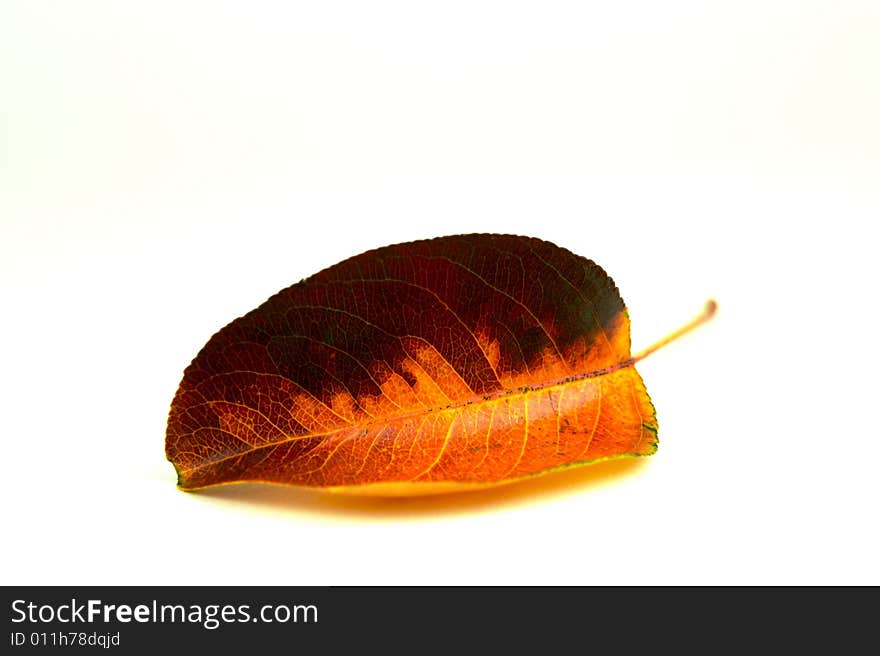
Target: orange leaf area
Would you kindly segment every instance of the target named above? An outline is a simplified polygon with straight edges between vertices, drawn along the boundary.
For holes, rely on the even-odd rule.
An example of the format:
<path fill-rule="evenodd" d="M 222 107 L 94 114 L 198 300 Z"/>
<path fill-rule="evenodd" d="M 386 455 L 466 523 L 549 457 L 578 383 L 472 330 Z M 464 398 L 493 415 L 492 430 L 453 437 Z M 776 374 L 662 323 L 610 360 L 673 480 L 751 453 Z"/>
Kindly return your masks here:
<path fill-rule="evenodd" d="M 421 494 L 497 484 L 565 467 L 621 456 L 651 455 L 657 448 L 657 425 L 653 408 L 629 352 L 629 323 L 625 307 L 611 279 L 593 262 L 542 240 L 504 235 L 462 235 L 386 247 L 355 256 L 277 294 L 212 337 L 186 371 L 170 410 L 165 452 L 177 470 L 180 488 L 189 489 L 242 481 L 260 481 L 366 493 Z"/>

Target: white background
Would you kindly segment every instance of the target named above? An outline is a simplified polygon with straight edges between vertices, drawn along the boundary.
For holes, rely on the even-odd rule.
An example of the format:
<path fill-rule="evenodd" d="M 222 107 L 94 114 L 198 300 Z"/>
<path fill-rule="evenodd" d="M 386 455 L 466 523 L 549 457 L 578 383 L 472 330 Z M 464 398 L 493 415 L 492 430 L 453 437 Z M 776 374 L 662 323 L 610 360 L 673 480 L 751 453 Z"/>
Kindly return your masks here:
<path fill-rule="evenodd" d="M 0 6 L 0 337 L 3 539 L 0 579 L 8 584 L 879 584 L 877 225 L 880 214 L 880 8 L 878 2 L 468 2 L 152 3 L 7 1 Z M 676 328 L 715 296 L 720 308 L 715 321 L 638 365 L 659 413 L 661 447 L 654 457 L 629 464 L 601 465 L 483 493 L 415 500 L 349 500 L 291 488 L 242 486 L 195 494 L 178 491 L 163 446 L 168 408 L 185 366 L 217 329 L 291 283 L 369 247 L 473 230 L 537 235 L 596 260 L 614 277 L 630 309 L 635 351 Z"/>

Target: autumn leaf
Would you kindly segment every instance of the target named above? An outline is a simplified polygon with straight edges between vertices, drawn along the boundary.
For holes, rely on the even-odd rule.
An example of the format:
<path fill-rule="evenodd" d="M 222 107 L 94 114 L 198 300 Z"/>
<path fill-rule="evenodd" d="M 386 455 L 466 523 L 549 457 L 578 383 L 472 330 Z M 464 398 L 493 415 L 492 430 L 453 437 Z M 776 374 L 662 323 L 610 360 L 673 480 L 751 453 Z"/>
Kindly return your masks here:
<path fill-rule="evenodd" d="M 636 357 L 631 357 L 628 312 L 612 280 L 596 263 L 545 241 L 520 236 L 471 234 L 387 246 L 352 257 L 282 291 L 214 335 L 188 367 L 171 406 L 166 437 L 166 454 L 177 470 L 179 487 L 189 489 L 242 481 L 259 481 L 359 492 L 418 494 L 489 485 L 610 458 L 653 454 L 658 446 L 655 411 L 634 365 L 640 358 L 709 317 L 715 305 L 681 330 Z"/>

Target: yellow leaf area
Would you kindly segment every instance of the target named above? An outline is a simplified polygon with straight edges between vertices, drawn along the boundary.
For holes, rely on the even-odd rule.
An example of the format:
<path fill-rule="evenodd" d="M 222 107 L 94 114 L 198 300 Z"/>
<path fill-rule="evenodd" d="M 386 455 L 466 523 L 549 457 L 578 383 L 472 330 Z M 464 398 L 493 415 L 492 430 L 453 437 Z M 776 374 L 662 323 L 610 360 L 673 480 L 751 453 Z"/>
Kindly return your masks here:
<path fill-rule="evenodd" d="M 181 488 L 191 489 L 228 482 L 259 481 L 318 487 L 341 492 L 388 495 L 417 495 L 484 487 L 562 468 L 625 455 L 648 455 L 656 451 L 656 418 L 643 383 L 629 359 L 628 319 L 623 312 L 594 345 L 575 340 L 563 354 L 554 346 L 545 350 L 523 371 L 499 371 L 499 344 L 485 335 L 477 334 L 475 338 L 500 382 L 496 390 L 478 395 L 466 384 L 463 376 L 430 344 L 416 337 L 400 337 L 404 358 L 394 365 L 371 363 L 370 370 L 382 393 L 355 398 L 340 384 L 325 403 L 285 377 L 237 371 L 221 374 L 201 384 L 199 392 L 219 420 L 217 427 L 197 429 L 191 440 L 183 440 L 176 460 Z M 234 403 L 217 399 L 218 377 L 232 377 L 243 396 Z"/>

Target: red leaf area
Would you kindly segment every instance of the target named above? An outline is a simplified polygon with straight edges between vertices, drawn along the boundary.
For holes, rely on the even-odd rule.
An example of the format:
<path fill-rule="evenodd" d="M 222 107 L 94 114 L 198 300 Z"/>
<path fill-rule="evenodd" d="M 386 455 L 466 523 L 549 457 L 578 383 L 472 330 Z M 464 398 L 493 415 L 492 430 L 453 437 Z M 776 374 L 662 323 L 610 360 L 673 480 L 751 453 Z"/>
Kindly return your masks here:
<path fill-rule="evenodd" d="M 627 311 L 613 282 L 596 263 L 542 240 L 508 235 L 459 235 L 384 247 L 350 258 L 284 290 L 214 335 L 187 369 L 170 409 L 165 453 L 177 469 L 180 487 L 189 489 L 240 481 L 260 481 L 361 491 L 398 488 L 414 494 L 476 484 L 491 484 L 620 455 L 648 455 L 656 450 L 657 420 L 641 379 L 633 366 L 620 366 L 631 357 Z"/>

